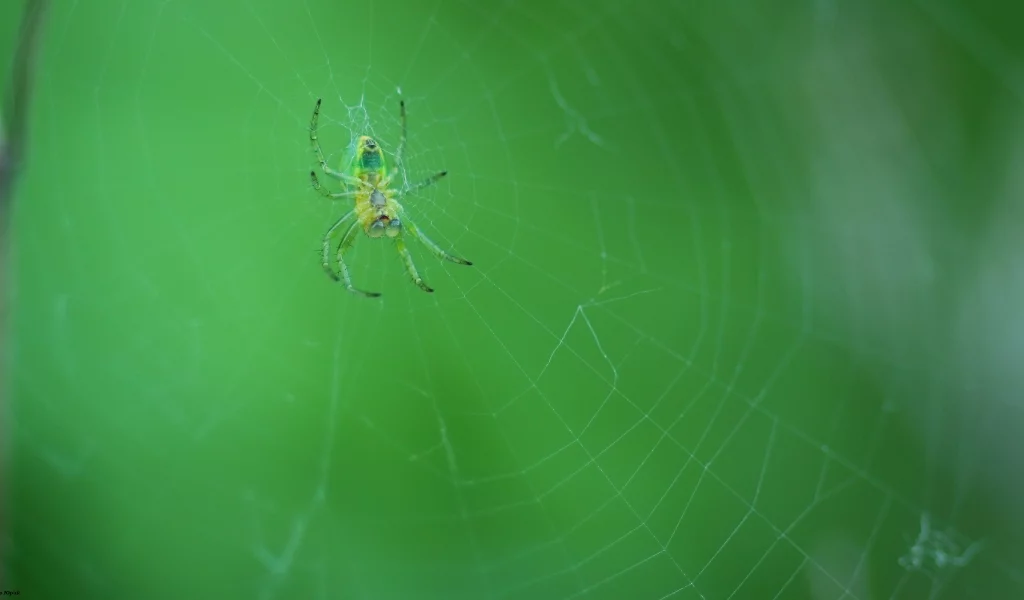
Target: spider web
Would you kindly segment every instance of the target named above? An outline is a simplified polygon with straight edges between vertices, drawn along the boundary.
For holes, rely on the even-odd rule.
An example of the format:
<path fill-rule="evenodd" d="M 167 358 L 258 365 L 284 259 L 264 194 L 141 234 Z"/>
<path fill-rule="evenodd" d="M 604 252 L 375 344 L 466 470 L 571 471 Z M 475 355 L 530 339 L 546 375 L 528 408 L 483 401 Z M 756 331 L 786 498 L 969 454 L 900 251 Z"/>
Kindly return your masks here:
<path fill-rule="evenodd" d="M 12 586 L 41 597 L 450 598 L 1011 598 L 1022 594 L 1019 380 L 1021 273 L 1014 223 L 1019 223 L 1020 54 L 1006 20 L 946 3 L 883 9 L 820 1 L 777 8 L 617 3 L 418 3 L 124 2 L 55 5 L 40 79 L 31 160 L 15 219 L 11 530 L 5 547 Z M 410 284 L 390 243 L 361 237 L 347 257 L 357 287 L 384 292 L 379 301 L 354 297 L 322 275 L 320 237 L 349 204 L 325 200 L 310 188 L 309 118 L 322 96 L 319 137 L 331 165 L 341 164 L 354 137 L 368 132 L 392 155 L 400 134 L 399 98 L 408 104 L 407 178 L 413 183 L 445 168 L 450 176 L 403 201 L 413 221 L 443 247 L 474 262 L 473 268 L 443 263 L 410 244 L 432 296 Z"/>

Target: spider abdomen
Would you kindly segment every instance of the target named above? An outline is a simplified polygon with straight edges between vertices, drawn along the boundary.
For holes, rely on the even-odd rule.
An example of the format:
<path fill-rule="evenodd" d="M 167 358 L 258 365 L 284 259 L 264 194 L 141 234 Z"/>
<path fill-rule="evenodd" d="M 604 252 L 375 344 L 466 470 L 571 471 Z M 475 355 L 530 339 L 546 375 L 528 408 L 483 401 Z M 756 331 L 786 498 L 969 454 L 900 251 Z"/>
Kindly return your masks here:
<path fill-rule="evenodd" d="M 397 222 L 398 210 L 393 200 L 389 198 L 387 194 L 375 188 L 371 188 L 362 191 L 356 195 L 355 204 L 356 215 L 366 233 L 371 237 L 381 237 L 386 228 L 390 236 L 395 237 L 390 231 L 391 222 Z"/>

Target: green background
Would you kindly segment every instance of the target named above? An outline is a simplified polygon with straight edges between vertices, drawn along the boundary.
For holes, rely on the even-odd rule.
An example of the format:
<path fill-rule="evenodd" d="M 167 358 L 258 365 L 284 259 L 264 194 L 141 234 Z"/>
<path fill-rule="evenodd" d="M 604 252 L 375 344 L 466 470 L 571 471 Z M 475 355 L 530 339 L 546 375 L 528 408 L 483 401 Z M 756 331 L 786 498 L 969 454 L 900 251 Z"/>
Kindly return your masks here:
<path fill-rule="evenodd" d="M 1020 401 L 984 362 L 964 369 L 961 337 L 978 331 L 958 300 L 970 288 L 993 223 L 1005 221 L 1006 168 L 1019 132 L 1021 42 L 1008 10 L 995 5 L 804 2 L 273 2 L 262 0 L 131 2 L 54 2 L 38 74 L 29 162 L 13 214 L 10 372 L 12 453 L 6 586 L 29 598 L 673 598 L 1013 598 L 1024 590 L 1018 481 Z M 354 136 L 370 132 L 391 152 L 397 143 L 399 87 L 409 107 L 409 178 L 448 169 L 449 178 L 405 202 L 414 220 L 441 245 L 476 263 L 470 268 L 439 262 L 414 244 L 411 248 L 433 296 L 410 284 L 390 243 L 361 237 L 348 258 L 357 286 L 384 292 L 378 301 L 354 297 L 324 276 L 319 264 L 321 236 L 348 205 L 323 199 L 309 187 L 308 123 L 316 97 L 323 97 L 319 139 L 335 165 Z M 919 571 L 903 569 L 924 515 L 960 549 L 984 538 L 985 548 L 963 567 L 937 567 L 927 552 Z M 0 10 L 0 48 L 12 48 L 20 8 L 7 1 Z"/>

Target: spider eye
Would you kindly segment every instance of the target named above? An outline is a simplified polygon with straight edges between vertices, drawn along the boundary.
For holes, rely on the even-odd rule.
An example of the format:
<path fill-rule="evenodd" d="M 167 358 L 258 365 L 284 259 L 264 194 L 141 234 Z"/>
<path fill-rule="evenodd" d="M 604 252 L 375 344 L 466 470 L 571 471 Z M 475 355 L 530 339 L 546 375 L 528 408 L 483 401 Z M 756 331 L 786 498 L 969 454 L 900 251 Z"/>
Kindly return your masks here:
<path fill-rule="evenodd" d="M 378 220 L 373 223 L 370 227 L 367 233 L 369 237 L 374 238 L 380 238 L 384 233 L 386 228 L 384 223 Z"/>
<path fill-rule="evenodd" d="M 400 219 L 394 218 L 390 223 L 388 227 L 386 232 L 388 237 L 393 238 L 397 237 L 399 235 L 402 225 Z"/>

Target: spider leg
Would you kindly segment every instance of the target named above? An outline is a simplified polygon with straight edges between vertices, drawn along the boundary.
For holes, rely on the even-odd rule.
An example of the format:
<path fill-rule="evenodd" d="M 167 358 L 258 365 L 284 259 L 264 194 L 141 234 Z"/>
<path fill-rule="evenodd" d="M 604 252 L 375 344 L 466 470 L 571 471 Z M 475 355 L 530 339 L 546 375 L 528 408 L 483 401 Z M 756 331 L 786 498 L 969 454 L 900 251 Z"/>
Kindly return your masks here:
<path fill-rule="evenodd" d="M 407 139 L 407 116 L 404 98 L 400 102 L 401 133 L 400 142 L 397 151 L 396 162 L 400 167 L 404 156 L 404 149 Z"/>
<path fill-rule="evenodd" d="M 310 175 L 313 188 L 323 196 L 326 198 L 333 199 L 347 198 L 355 196 L 356 192 L 352 190 L 334 193 L 328 191 L 326 188 L 322 187 L 316 175 L 315 171 L 311 171 Z"/>
<path fill-rule="evenodd" d="M 404 150 L 407 139 L 407 121 L 405 103 L 403 98 L 400 102 L 401 131 L 401 135 L 396 154 L 396 163 L 391 176 L 392 177 L 400 171 L 402 170 L 404 155 Z"/>
<path fill-rule="evenodd" d="M 340 180 L 346 181 L 346 174 L 330 167 L 324 157 L 317 135 L 319 112 L 322 99 L 318 99 L 314 109 L 310 124 L 310 140 L 319 163 L 325 174 Z"/>
<path fill-rule="evenodd" d="M 338 219 L 325 234 L 322 243 L 322 265 L 326 273 L 337 282 L 339 276 L 331 269 L 330 262 L 330 256 L 331 240 L 334 233 L 343 223 L 355 215 L 355 210 L 351 210 Z"/>
<path fill-rule="evenodd" d="M 455 263 L 469 266 L 473 263 L 465 259 L 455 256 L 444 250 L 420 231 L 416 226 L 406 219 L 404 213 L 402 218 L 403 228 L 422 243 L 433 254 L 439 258 L 445 260 Z"/>
<path fill-rule="evenodd" d="M 402 259 L 405 267 L 408 274 L 416 285 L 425 292 L 431 293 L 435 290 L 428 286 L 419 274 L 416 268 L 411 255 L 405 245 L 404 241 L 400 235 L 394 239 L 396 248 Z"/>
<path fill-rule="evenodd" d="M 326 273 L 335 281 L 340 281 L 350 293 L 366 297 L 379 297 L 381 293 L 363 291 L 354 287 L 347 267 L 343 259 L 344 253 L 353 245 L 355 237 L 358 233 L 359 221 L 355 220 L 349 227 L 339 243 L 337 250 L 337 259 L 340 276 L 331 269 L 330 262 L 331 239 L 335 231 L 347 220 L 356 214 L 354 210 L 348 212 L 333 225 L 324 236 L 322 250 L 322 265 Z"/>
<path fill-rule="evenodd" d="M 447 175 L 447 171 L 445 170 L 439 172 L 424 180 L 412 186 L 399 191 L 399 197 L 416 192 L 422 189 L 434 184 Z"/>

